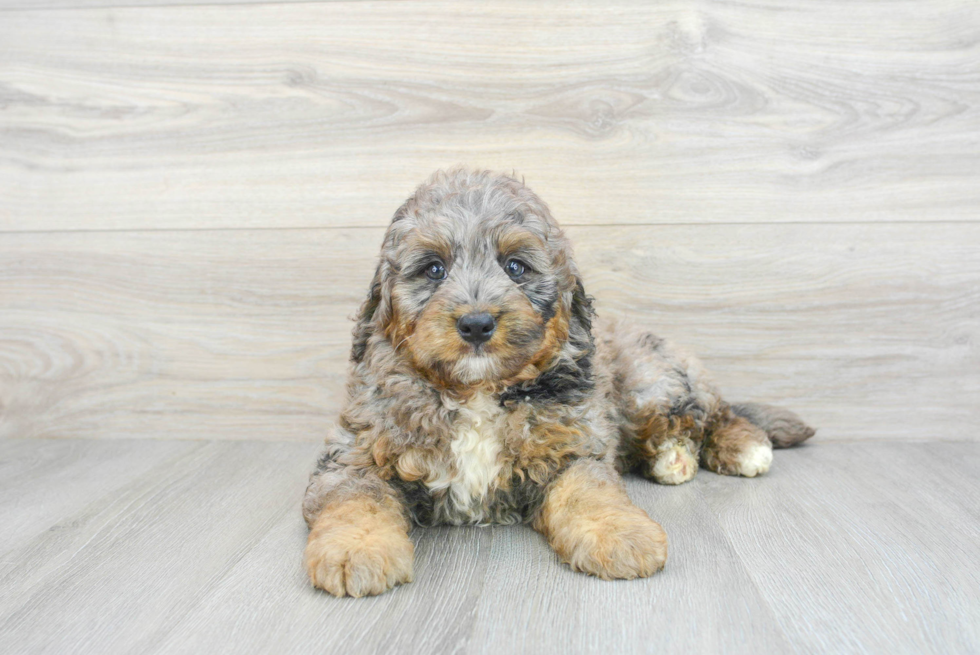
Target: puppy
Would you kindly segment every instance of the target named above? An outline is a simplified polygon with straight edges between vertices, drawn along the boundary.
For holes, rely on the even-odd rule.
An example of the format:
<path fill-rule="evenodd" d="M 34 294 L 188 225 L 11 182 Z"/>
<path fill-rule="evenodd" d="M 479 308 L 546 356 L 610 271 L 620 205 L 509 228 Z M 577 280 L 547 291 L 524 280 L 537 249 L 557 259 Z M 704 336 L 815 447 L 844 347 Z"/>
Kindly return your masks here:
<path fill-rule="evenodd" d="M 647 577 L 664 567 L 668 543 L 662 527 L 628 499 L 620 474 L 632 469 L 664 485 L 691 481 L 701 464 L 716 473 L 753 477 L 769 470 L 773 446 L 786 447 L 807 439 L 815 432 L 790 412 L 756 404 L 731 405 L 722 400 L 699 360 L 650 333 L 624 324 L 595 325 L 592 299 L 586 294 L 568 242 L 546 206 L 522 181 L 506 176 L 460 169 L 437 173 L 397 210 L 385 235 L 378 267 L 354 326 L 346 405 L 310 480 L 302 509 L 310 531 L 304 559 L 313 584 L 337 596 L 371 596 L 413 579 L 413 546 L 408 534 L 411 525 L 530 523 L 572 569 L 607 579 Z"/>

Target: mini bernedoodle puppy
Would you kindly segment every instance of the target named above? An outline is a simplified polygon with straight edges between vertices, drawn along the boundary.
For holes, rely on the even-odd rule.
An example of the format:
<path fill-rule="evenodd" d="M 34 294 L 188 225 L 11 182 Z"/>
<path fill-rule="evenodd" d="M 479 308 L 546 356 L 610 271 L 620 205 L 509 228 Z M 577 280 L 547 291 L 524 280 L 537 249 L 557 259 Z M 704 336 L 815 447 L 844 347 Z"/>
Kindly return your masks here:
<path fill-rule="evenodd" d="M 791 412 L 757 404 L 731 405 L 722 400 L 698 359 L 649 332 L 621 324 L 595 325 L 592 299 L 586 295 L 568 242 L 546 206 L 522 181 L 506 176 L 461 169 L 437 173 L 396 211 L 382 243 L 380 262 L 354 327 L 346 406 L 311 479 L 302 508 L 310 531 L 304 559 L 313 584 L 337 596 L 376 595 L 413 578 L 413 547 L 409 525 L 530 523 L 572 569 L 608 579 L 647 577 L 663 568 L 668 553 L 665 531 L 629 499 L 620 475 L 632 469 L 664 485 L 691 481 L 700 464 L 717 473 L 753 477 L 769 470 L 773 447 L 793 446 L 814 433 Z"/>

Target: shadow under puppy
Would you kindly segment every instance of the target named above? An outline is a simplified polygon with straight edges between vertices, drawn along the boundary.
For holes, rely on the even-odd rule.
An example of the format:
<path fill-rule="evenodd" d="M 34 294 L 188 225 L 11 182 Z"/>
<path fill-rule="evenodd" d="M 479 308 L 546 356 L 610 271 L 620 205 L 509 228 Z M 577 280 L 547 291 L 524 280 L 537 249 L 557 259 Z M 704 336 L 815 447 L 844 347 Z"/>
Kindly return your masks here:
<path fill-rule="evenodd" d="M 620 473 L 634 469 L 662 484 L 680 484 L 693 478 L 700 464 L 718 473 L 752 477 L 768 471 L 774 446 L 791 446 L 814 434 L 795 414 L 763 405 L 730 405 L 722 400 L 697 359 L 651 333 L 622 324 L 593 325 L 594 312 L 572 258 L 570 246 L 545 204 L 522 182 L 507 176 L 461 169 L 436 173 L 396 212 L 384 238 L 379 266 L 354 328 L 347 404 L 311 479 L 302 508 L 310 531 L 304 558 L 313 584 L 335 595 L 368 596 L 413 580 L 413 545 L 408 536 L 410 524 L 477 524 L 530 522 L 570 567 L 605 579 L 646 577 L 663 568 L 668 553 L 665 531 L 627 497 Z"/>

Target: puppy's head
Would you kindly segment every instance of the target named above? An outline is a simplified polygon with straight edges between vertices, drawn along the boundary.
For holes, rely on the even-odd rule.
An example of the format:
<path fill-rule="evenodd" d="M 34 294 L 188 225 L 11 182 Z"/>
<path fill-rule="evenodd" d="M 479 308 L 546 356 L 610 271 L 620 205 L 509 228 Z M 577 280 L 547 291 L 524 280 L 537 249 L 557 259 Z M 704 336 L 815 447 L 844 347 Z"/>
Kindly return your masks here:
<path fill-rule="evenodd" d="M 423 375 L 443 388 L 500 387 L 533 379 L 562 359 L 575 360 L 591 351 L 591 308 L 573 262 L 569 245 L 545 204 L 520 181 L 510 177 L 459 169 L 435 174 L 396 212 L 382 245 L 381 260 L 355 328 L 352 358 L 360 362 L 374 339 L 387 341 L 399 356 L 405 357 Z"/>

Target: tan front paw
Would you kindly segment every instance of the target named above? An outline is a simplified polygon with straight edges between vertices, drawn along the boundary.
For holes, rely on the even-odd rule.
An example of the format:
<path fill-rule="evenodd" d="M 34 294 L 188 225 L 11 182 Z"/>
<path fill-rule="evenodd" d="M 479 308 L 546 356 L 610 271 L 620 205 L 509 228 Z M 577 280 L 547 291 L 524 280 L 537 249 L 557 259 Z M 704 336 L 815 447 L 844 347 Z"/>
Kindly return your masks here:
<path fill-rule="evenodd" d="M 358 499 L 324 509 L 311 530 L 305 553 L 306 567 L 313 585 L 339 597 L 346 595 L 357 597 L 381 594 L 398 584 L 412 582 L 414 546 L 408 536 L 403 518 L 385 511 L 374 501 Z"/>
<path fill-rule="evenodd" d="M 563 531 L 563 544 L 556 549 L 573 570 L 587 573 L 605 579 L 630 579 L 649 576 L 664 568 L 667 556 L 667 538 L 663 528 L 635 506 L 612 510 L 604 516 L 593 519 L 576 521 Z"/>

